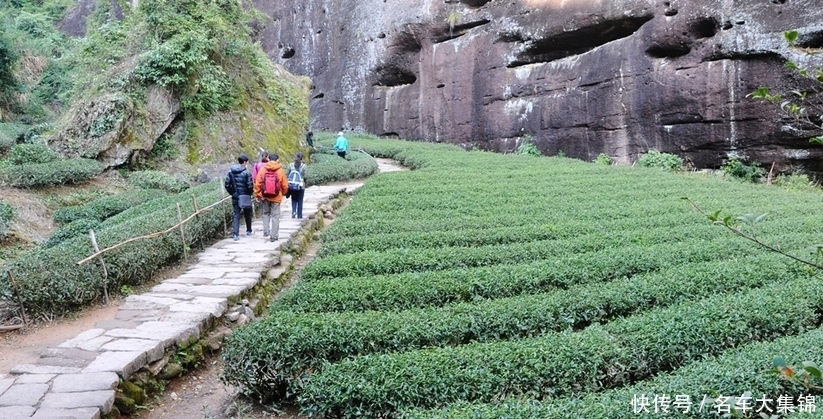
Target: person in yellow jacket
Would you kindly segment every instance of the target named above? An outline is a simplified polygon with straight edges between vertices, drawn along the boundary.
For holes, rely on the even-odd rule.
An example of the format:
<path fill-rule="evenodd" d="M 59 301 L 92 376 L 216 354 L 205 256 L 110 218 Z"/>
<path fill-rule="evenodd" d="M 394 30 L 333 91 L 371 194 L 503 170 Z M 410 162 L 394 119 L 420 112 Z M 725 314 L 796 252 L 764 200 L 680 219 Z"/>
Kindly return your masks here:
<path fill-rule="evenodd" d="M 261 204 L 262 219 L 263 223 L 264 237 L 269 237 L 272 242 L 278 240 L 279 226 L 280 205 L 284 196 L 288 190 L 288 181 L 285 173 L 279 161 L 279 156 L 275 153 L 270 153 L 268 162 L 260 169 L 255 178 L 254 185 L 254 196 Z"/>

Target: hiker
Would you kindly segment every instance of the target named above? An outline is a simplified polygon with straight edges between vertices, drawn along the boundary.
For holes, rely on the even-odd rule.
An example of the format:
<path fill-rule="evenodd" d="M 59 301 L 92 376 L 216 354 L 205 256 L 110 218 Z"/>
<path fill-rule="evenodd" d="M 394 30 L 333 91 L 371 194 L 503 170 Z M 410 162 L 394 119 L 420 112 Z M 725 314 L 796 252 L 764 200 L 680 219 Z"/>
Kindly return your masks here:
<path fill-rule="evenodd" d="M 348 149 L 348 140 L 343 136 L 343 132 L 341 130 L 337 135 L 337 139 L 334 147 L 337 151 L 337 154 L 341 157 L 345 159 L 345 156 Z"/>
<path fill-rule="evenodd" d="M 304 156 L 302 152 L 297 152 L 293 161 L 288 168 L 288 182 L 289 194 L 291 198 L 292 214 L 291 213 L 292 218 L 302 219 L 303 200 L 305 191 L 306 166 L 302 161 Z"/>
<path fill-rule="evenodd" d="M 246 224 L 246 236 L 252 236 L 252 216 L 251 197 L 253 189 L 253 184 L 252 177 L 246 168 L 249 159 L 247 155 L 241 154 L 238 158 L 238 164 L 232 165 L 224 181 L 225 190 L 230 193 L 232 197 L 233 213 L 232 236 L 235 241 L 239 240 L 239 231 L 241 211 L 242 209 Z"/>
<path fill-rule="evenodd" d="M 252 178 L 253 180 L 257 178 L 257 175 L 259 171 L 265 164 L 265 163 L 269 161 L 269 155 L 267 151 L 261 151 L 261 153 L 260 162 L 254 164 L 253 168 L 252 169 Z"/>
<path fill-rule="evenodd" d="M 314 149 L 313 138 L 313 133 L 312 131 L 308 131 L 306 135 L 306 141 L 309 147 L 313 149 Z"/>
<path fill-rule="evenodd" d="M 278 240 L 279 228 L 279 223 L 280 205 L 284 196 L 288 191 L 288 182 L 285 173 L 278 160 L 279 156 L 275 153 L 270 153 L 268 156 L 269 161 L 265 163 L 257 174 L 254 183 L 254 196 L 261 204 L 264 237 L 269 237 L 272 242 Z"/>

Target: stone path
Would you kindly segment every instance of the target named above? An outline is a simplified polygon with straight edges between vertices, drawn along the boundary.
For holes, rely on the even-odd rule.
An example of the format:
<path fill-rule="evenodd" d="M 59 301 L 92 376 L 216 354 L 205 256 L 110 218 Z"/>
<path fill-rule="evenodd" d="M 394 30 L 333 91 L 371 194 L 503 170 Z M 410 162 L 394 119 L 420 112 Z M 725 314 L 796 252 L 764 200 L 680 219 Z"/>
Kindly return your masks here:
<path fill-rule="evenodd" d="M 45 351 L 35 364 L 18 365 L 6 374 L 0 372 L 0 419 L 49 418 L 97 419 L 111 411 L 120 379 L 128 379 L 133 373 L 163 359 L 166 349 L 193 338 L 198 339 L 227 311 L 229 298 L 236 298 L 256 285 L 272 264 L 279 259 L 279 250 L 300 228 L 302 223 L 317 213 L 319 205 L 343 191 L 351 191 L 360 187 L 363 183 L 348 183 L 334 186 L 314 186 L 307 188 L 304 198 L 304 220 L 291 219 L 290 200 L 284 200 L 281 211 L 279 240 L 273 243 L 262 235 L 262 222 L 258 219 L 253 222 L 254 233 L 251 237 L 244 236 L 244 225 L 241 220 L 241 236 L 239 242 L 228 238 L 218 242 L 196 255 L 196 261 L 180 276 L 163 281 L 144 294 L 128 296 L 119 308 L 114 320 L 99 322 L 94 328 Z M 387 160 L 378 159 L 381 172 L 404 170 Z"/>

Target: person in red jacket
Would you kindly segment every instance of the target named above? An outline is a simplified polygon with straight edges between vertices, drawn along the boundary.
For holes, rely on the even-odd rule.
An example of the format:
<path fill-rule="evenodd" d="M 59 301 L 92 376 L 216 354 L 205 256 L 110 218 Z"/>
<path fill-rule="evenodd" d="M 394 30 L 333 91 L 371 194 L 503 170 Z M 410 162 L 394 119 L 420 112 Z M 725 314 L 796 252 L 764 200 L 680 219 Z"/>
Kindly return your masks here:
<path fill-rule="evenodd" d="M 279 158 L 277 154 L 272 152 L 268 155 L 269 160 L 258 172 L 255 178 L 254 185 L 254 195 L 261 204 L 262 219 L 263 223 L 264 237 L 269 237 L 272 242 L 278 240 L 279 228 L 280 205 L 284 196 L 288 190 L 288 181 L 285 173 L 279 162 Z"/>

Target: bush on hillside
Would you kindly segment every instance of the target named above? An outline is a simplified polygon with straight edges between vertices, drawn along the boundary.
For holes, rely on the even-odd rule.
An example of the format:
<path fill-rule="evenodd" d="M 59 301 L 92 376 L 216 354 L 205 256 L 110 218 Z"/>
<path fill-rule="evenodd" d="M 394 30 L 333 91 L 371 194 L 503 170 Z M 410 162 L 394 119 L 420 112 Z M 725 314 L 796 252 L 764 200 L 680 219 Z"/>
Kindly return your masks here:
<path fill-rule="evenodd" d="M 761 168 L 759 162 L 756 161 L 749 165 L 745 164 L 736 158 L 730 158 L 728 162 L 720 167 L 726 175 L 745 181 L 752 182 L 757 182 L 766 174 L 765 170 Z"/>
<path fill-rule="evenodd" d="M 147 170 L 143 171 L 138 171 L 130 173 L 128 177 L 128 183 L 143 189 L 157 189 L 173 193 L 178 193 L 188 189 L 190 185 L 184 180 L 177 177 L 161 171 Z"/>
<path fill-rule="evenodd" d="M 611 165 L 611 158 L 608 154 L 604 153 L 600 153 L 594 160 L 593 162 L 596 164 L 608 166 Z"/>
<path fill-rule="evenodd" d="M 102 270 L 98 262 L 94 261 L 81 265 L 76 264 L 94 252 L 88 237 L 78 236 L 66 240 L 50 248 L 39 248 L 9 262 L 6 266 L 14 275 L 27 311 L 32 314 L 50 313 L 58 315 L 88 304 L 101 296 L 104 282 Z M 139 240 L 120 247 L 104 255 L 108 276 L 108 289 L 113 291 L 123 285 L 137 285 L 148 279 L 161 267 L 182 257 L 184 246 L 189 247 L 222 231 L 224 222 L 231 214 L 231 205 L 219 206 L 200 214 L 185 225 L 185 244 L 181 240 L 180 234 L 170 234 L 147 240 Z M 177 203 L 185 215 L 193 213 L 192 194 L 205 206 L 221 199 L 219 185 L 213 182 L 189 189 L 184 193 L 153 200 L 125 211 L 101 223 L 99 231 L 95 231 L 100 248 L 105 248 L 132 238 L 165 230 L 177 223 Z M 0 301 L 17 301 L 6 275 L 0 273 Z"/>
<path fill-rule="evenodd" d="M 11 147 L 8 157 L 9 162 L 13 165 L 21 165 L 47 163 L 52 162 L 61 158 L 60 154 L 45 145 L 37 144 L 18 144 Z"/>
<path fill-rule="evenodd" d="M 683 168 L 683 160 L 679 157 L 670 153 L 662 153 L 659 151 L 651 148 L 647 153 L 643 154 L 637 161 L 637 165 L 643 167 L 652 167 L 670 171 L 677 171 Z"/>
<path fill-rule="evenodd" d="M 87 235 L 90 229 L 98 230 L 101 223 L 97 220 L 85 219 L 77 219 L 61 227 L 48 239 L 44 245 L 45 248 L 51 248 L 68 239 L 78 236 Z"/>
<path fill-rule="evenodd" d="M 4 152 L 8 150 L 18 142 L 18 140 L 22 138 L 26 130 L 26 126 L 22 124 L 6 123 L 0 123 L 0 152 Z"/>
<path fill-rule="evenodd" d="M 306 185 L 315 185 L 332 182 L 363 178 L 370 176 L 378 171 L 378 166 L 376 161 L 371 157 L 366 154 L 358 152 L 348 152 L 345 159 L 341 159 L 334 151 L 319 151 L 312 154 L 312 163 L 307 165 L 306 172 Z"/>
<path fill-rule="evenodd" d="M 21 188 L 34 188 L 68 184 L 75 184 L 84 182 L 98 175 L 103 171 L 104 167 L 99 161 L 88 159 L 68 159 L 45 163 L 8 166 L 0 169 L 0 181 L 10 186 Z"/>
<path fill-rule="evenodd" d="M 0 239 L 7 238 L 10 228 L 10 224 L 14 214 L 12 206 L 6 202 L 0 201 Z"/>
<path fill-rule="evenodd" d="M 84 219 L 102 221 L 112 216 L 130 208 L 166 195 L 164 191 L 153 189 L 144 189 L 146 190 L 129 191 L 109 196 L 101 197 L 83 205 L 79 205 L 62 208 L 56 211 L 53 217 L 55 222 L 63 224 L 71 223 L 76 220 Z"/>

